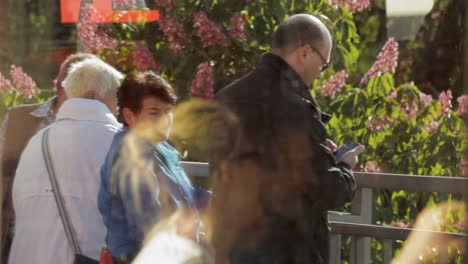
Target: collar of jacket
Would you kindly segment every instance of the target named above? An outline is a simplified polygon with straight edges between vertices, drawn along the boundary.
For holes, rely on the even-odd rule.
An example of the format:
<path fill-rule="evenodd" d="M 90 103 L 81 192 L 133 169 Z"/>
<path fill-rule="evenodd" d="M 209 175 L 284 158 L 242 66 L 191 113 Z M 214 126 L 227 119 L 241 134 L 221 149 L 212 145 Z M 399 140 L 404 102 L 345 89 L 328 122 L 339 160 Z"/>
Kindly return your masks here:
<path fill-rule="evenodd" d="M 44 118 L 48 120 L 51 124 L 53 122 L 55 118 L 55 114 L 56 114 L 53 108 L 54 105 L 57 100 L 57 96 L 56 96 L 51 99 L 43 103 L 35 110 L 30 113 L 31 115 L 36 117 L 39 118 Z"/>
<path fill-rule="evenodd" d="M 331 119 L 331 115 L 322 112 L 319 106 L 314 97 L 310 94 L 309 87 L 302 79 L 296 71 L 284 60 L 279 56 L 271 52 L 267 52 L 262 55 L 261 61 L 258 67 L 267 67 L 271 68 L 286 78 L 288 84 L 287 91 L 294 93 L 317 110 L 321 114 L 320 118 L 323 123 L 327 122 Z"/>
<path fill-rule="evenodd" d="M 309 99 L 310 95 L 309 88 L 296 71 L 283 59 L 279 56 L 271 52 L 267 52 L 262 55 L 262 59 L 260 63 L 260 67 L 265 67 L 270 68 L 276 73 L 278 73 L 287 80 L 286 85 L 287 91 L 295 93 L 304 98 Z"/>
<path fill-rule="evenodd" d="M 121 126 L 106 105 L 101 102 L 97 100 L 88 99 L 82 98 L 70 98 L 64 102 L 58 111 L 56 119 L 57 121 L 65 119 L 77 120 L 82 121 L 94 121 L 109 124 L 115 125 L 120 127 Z"/>

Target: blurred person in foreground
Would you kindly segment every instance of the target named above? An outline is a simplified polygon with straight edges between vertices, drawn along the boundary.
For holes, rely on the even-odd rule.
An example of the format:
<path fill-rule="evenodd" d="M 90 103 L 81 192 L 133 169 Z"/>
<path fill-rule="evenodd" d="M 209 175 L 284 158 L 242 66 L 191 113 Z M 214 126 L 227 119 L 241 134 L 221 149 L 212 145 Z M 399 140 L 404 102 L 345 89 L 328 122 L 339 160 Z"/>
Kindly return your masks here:
<path fill-rule="evenodd" d="M 447 230 L 449 226 L 458 226 L 459 229 L 465 230 L 468 223 L 468 218 L 466 218 L 466 204 L 460 201 L 453 200 L 448 202 L 444 202 L 432 208 L 425 208 L 418 216 L 414 225 L 414 229 L 410 234 L 399 254 L 392 261 L 393 264 L 430 263 L 455 263 L 453 261 L 456 256 L 464 255 L 467 244 L 466 239 L 453 237 L 449 234 L 437 233 Z"/>
<path fill-rule="evenodd" d="M 247 248 L 241 245 L 231 253 L 231 263 L 328 263 L 329 248 L 327 211 L 340 207 L 352 200 L 357 185 L 352 170 L 358 162 L 358 155 L 364 151 L 364 146 L 360 145 L 344 154 L 342 159 L 337 161 L 334 156 L 336 146 L 329 137 L 324 124 L 331 118 L 323 113 L 308 89 L 313 81 L 321 77 L 321 72 L 328 68 L 332 46 L 332 38 L 327 28 L 317 17 L 307 14 L 299 14 L 290 17 L 281 23 L 273 35 L 272 51 L 262 55 L 260 62 L 255 70 L 221 90 L 216 96 L 217 100 L 229 107 L 239 118 L 244 139 L 240 145 L 239 155 L 252 159 L 261 169 L 259 175 L 268 175 L 268 180 L 262 180 L 261 193 L 262 213 L 266 219 L 266 228 L 265 237 L 256 240 L 254 248 Z"/>
<path fill-rule="evenodd" d="M 278 235 L 302 235 L 300 234 L 283 234 L 287 227 L 280 226 L 281 230 L 272 230 L 272 224 L 282 223 L 277 219 L 270 216 L 272 209 L 265 187 L 272 183 L 271 174 L 264 170 L 257 155 L 253 151 L 253 147 L 246 151 L 248 146 L 243 137 L 237 116 L 224 106 L 212 101 L 193 100 L 179 105 L 175 110 L 175 122 L 170 140 L 180 149 L 188 146 L 188 152 L 194 149 L 210 163 L 210 173 L 213 196 L 206 210 L 200 212 L 205 226 L 205 232 L 198 244 L 194 237 L 196 229 L 193 218 L 199 217 L 186 210 L 181 210 L 161 221 L 146 238 L 144 247 L 135 260 L 136 264 L 154 263 L 160 261 L 173 264 L 191 263 L 294 263 L 298 257 L 302 257 L 303 263 L 316 263 L 309 260 L 307 249 L 284 246 L 282 238 L 290 239 L 291 237 L 278 237 Z M 300 156 L 309 156 L 309 152 L 302 150 L 304 144 L 308 144 L 308 139 L 299 133 L 288 140 L 279 140 L 272 150 L 274 155 L 286 155 L 294 158 L 290 161 L 279 163 L 279 168 L 288 167 L 299 168 L 303 165 Z M 291 178 L 274 178 L 277 189 L 276 194 L 281 196 L 285 203 L 295 202 L 297 189 L 306 186 L 306 180 L 300 174 L 300 170 L 290 170 Z M 291 217 L 295 216 L 295 210 L 287 210 L 281 213 Z M 298 244 L 297 241 L 287 239 L 286 243 Z"/>
<path fill-rule="evenodd" d="M 70 237 L 66 232 L 63 215 L 59 213 L 58 204 L 53 193 L 59 193 L 52 187 L 42 150 L 43 138 L 45 131 L 49 132 L 49 145 L 51 159 L 60 191 L 71 222 L 70 225 L 81 254 L 97 261 L 104 241 L 106 230 L 97 207 L 97 199 L 99 184 L 99 171 L 114 136 L 121 126 L 114 116 L 117 107 L 116 92 L 123 77 L 121 73 L 98 58 L 92 58 L 73 63 L 63 84 L 67 99 L 58 110 L 55 123 L 41 130 L 32 137 L 21 156 L 13 185 L 13 202 L 15 213 L 15 235 L 12 246 L 9 263 L 74 263 L 75 255 Z"/>
<path fill-rule="evenodd" d="M 107 244 L 112 255 L 117 263 L 130 263 L 136 254 L 141 248 L 145 234 L 160 220 L 171 214 L 178 208 L 187 208 L 196 212 L 196 190 L 182 168 L 177 150 L 167 142 L 173 121 L 172 109 L 176 102 L 177 98 L 173 89 L 169 83 L 161 77 L 152 72 L 133 72 L 126 77 L 118 91 L 118 103 L 121 118 L 124 124 L 124 129 L 116 135 L 101 171 L 101 185 L 99 193 L 99 208 L 108 229 Z M 195 218 L 193 223 L 199 227 L 201 222 Z"/>
<path fill-rule="evenodd" d="M 250 180 L 252 171 L 246 170 L 249 160 L 242 161 L 242 157 L 235 157 L 240 134 L 238 120 L 227 108 L 215 102 L 196 99 L 181 104 L 176 107 L 174 117 L 174 125 L 171 134 L 171 140 L 178 148 L 188 150 L 189 154 L 196 152 L 200 158 L 210 162 L 210 175 L 213 197 L 206 208 L 199 212 L 205 226 L 203 236 L 197 237 L 198 226 L 193 223 L 200 216 L 189 210 L 182 209 L 164 218 L 150 231 L 146 237 L 143 249 L 138 255 L 133 263 L 138 264 L 159 262 L 169 264 L 194 263 L 227 263 L 229 249 L 245 227 L 250 225 L 246 219 L 255 219 L 257 214 L 252 212 L 258 210 L 256 199 L 258 192 L 257 184 L 253 184 Z"/>
<path fill-rule="evenodd" d="M 259 165 L 258 158 L 252 151 L 239 152 L 247 147 L 240 133 L 239 122 L 235 114 L 215 102 L 209 101 L 194 100 L 180 104 L 174 111 L 174 123 L 171 140 L 180 149 L 188 148 L 189 153 L 194 150 L 210 162 L 210 173 L 212 184 L 213 196 L 206 210 L 200 212 L 205 226 L 205 232 L 200 241 L 194 240 L 194 234 L 197 229 L 192 218 L 199 216 L 187 210 L 182 209 L 160 221 L 146 237 L 143 248 L 133 263 L 142 264 L 162 262 L 167 264 L 200 263 L 206 264 L 219 263 L 249 263 L 238 259 L 238 249 L 254 255 L 256 259 L 250 263 L 290 263 L 299 256 L 307 256 L 303 251 L 295 252 L 296 249 L 284 247 L 280 244 L 271 246 L 267 241 L 275 242 L 277 238 L 270 236 L 276 232 L 269 228 L 270 217 L 265 212 L 269 211 L 269 203 L 263 200 L 263 187 L 269 184 L 270 178 Z M 418 216 L 414 230 L 406 242 L 401 252 L 392 262 L 400 264 L 421 262 L 428 263 L 447 263 L 456 255 L 462 254 L 466 241 L 446 234 L 442 235 L 431 232 L 421 232 L 421 230 L 442 231 L 449 225 L 458 225 L 463 230 L 467 222 L 463 212 L 467 208 L 460 202 L 453 201 L 450 203 L 444 203 L 434 208 L 427 208 Z M 303 144 L 307 144 L 307 138 L 294 137 L 290 140 L 279 140 L 273 151 L 274 155 L 286 155 L 294 158 L 280 165 L 300 169 L 301 155 L 307 156 L 311 154 L 303 151 Z M 294 197 L 294 192 L 289 192 L 291 185 L 287 181 L 299 179 L 301 170 L 291 170 L 291 177 L 282 182 L 284 192 L 289 193 L 290 197 Z M 304 258 L 302 263 L 314 263 Z M 296 164 L 291 166 L 285 163 Z"/>
<path fill-rule="evenodd" d="M 13 206 L 11 198 L 11 190 L 14 177 L 21 153 L 30 139 L 36 132 L 54 122 L 56 114 L 63 102 L 67 99 L 62 82 L 66 77 L 71 65 L 76 62 L 91 58 L 97 58 L 96 56 L 88 53 L 78 53 L 68 56 L 62 63 L 55 81 L 54 85 L 56 92 L 56 96 L 46 102 L 39 104 L 19 105 L 9 110 L 6 115 L 1 126 L 0 133 L 1 176 L 3 190 L 2 195 L 2 233 L 1 237 L 2 259 L 3 263 L 7 262 L 10 247 L 13 236 L 14 226 L 14 221 Z"/>

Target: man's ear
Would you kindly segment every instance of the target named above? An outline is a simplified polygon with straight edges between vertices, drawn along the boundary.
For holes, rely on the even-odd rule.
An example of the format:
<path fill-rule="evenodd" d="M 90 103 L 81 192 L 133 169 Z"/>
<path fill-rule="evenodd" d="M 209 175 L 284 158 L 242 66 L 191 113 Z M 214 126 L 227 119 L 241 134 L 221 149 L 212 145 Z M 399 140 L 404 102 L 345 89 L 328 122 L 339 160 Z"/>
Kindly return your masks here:
<path fill-rule="evenodd" d="M 297 64 L 302 66 L 308 55 L 308 48 L 310 48 L 306 45 L 300 47 L 295 51 L 296 55 Z"/>
<path fill-rule="evenodd" d="M 309 49 L 311 49 L 309 45 L 305 45 L 300 48 L 301 50 L 301 55 L 304 60 L 308 55 L 309 51 Z"/>
<path fill-rule="evenodd" d="M 128 108 L 123 108 L 122 113 L 122 117 L 126 124 L 128 124 L 129 127 L 132 127 L 135 123 L 136 122 L 135 117 L 132 111 Z"/>

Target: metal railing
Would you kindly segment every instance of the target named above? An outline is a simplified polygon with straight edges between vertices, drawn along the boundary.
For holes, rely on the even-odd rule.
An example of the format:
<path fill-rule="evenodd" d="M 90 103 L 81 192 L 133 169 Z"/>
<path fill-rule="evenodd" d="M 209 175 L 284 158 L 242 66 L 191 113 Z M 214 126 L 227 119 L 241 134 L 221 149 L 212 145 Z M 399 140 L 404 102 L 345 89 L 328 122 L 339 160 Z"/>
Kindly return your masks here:
<path fill-rule="evenodd" d="M 381 241 L 383 247 L 382 254 L 383 263 L 390 263 L 393 251 L 392 244 L 393 240 L 405 240 L 411 231 L 430 233 L 435 237 L 440 236 L 450 236 L 454 238 L 467 238 L 467 234 L 462 234 L 411 229 L 379 225 L 372 224 L 372 211 L 373 189 L 398 190 L 404 190 L 420 192 L 431 192 L 461 194 L 465 194 L 468 186 L 468 179 L 461 177 L 447 177 L 377 173 L 355 172 L 354 174 L 357 182 L 358 190 L 351 204 L 351 213 L 329 211 L 329 218 L 331 227 L 330 242 L 330 264 L 341 263 L 341 235 L 347 235 L 352 236 L 350 259 L 350 264 L 357 264 L 370 263 L 371 253 L 371 239 L 377 239 Z M 209 175 L 209 167 L 207 163 L 189 162 L 183 162 L 183 165 L 188 175 L 195 176 L 205 177 Z"/>
<path fill-rule="evenodd" d="M 383 263 L 390 263 L 393 251 L 392 244 L 393 240 L 405 240 L 409 234 L 414 229 L 393 227 L 372 224 L 372 212 L 373 190 L 381 189 L 388 190 L 405 190 L 419 192 L 430 192 L 460 194 L 465 194 L 468 186 L 468 178 L 459 177 L 427 176 L 383 173 L 377 173 L 355 172 L 356 179 L 358 188 L 358 192 L 351 204 L 351 214 L 335 212 L 330 212 L 330 220 L 332 231 L 330 238 L 331 242 L 330 247 L 330 263 L 340 263 L 341 259 L 340 252 L 342 235 L 349 235 L 353 237 L 351 245 L 350 262 L 352 264 L 370 263 L 371 253 L 371 238 L 379 239 L 382 243 L 383 249 L 382 255 Z M 466 238 L 466 234 L 460 234 L 439 232 L 431 232 L 442 236 L 450 235 L 456 237 L 461 236 Z M 419 232 L 430 232 L 432 231 L 418 231 Z"/>

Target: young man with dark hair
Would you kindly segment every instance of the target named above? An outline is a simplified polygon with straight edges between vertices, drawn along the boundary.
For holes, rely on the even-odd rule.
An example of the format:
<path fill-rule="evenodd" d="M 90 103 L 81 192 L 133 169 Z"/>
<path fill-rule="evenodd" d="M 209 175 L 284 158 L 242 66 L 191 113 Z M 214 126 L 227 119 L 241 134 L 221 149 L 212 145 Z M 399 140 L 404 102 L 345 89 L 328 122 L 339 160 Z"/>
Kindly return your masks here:
<path fill-rule="evenodd" d="M 173 121 L 172 109 L 177 100 L 173 89 L 167 81 L 152 72 L 133 72 L 126 77 L 118 91 L 118 103 L 120 115 L 125 126 L 125 130 L 116 135 L 101 171 L 101 184 L 98 200 L 98 205 L 108 231 L 107 245 L 117 263 L 129 263 L 141 248 L 145 235 L 154 224 L 177 208 L 183 207 L 195 210 L 194 187 L 181 166 L 177 152 L 167 141 Z"/>
<path fill-rule="evenodd" d="M 133 72 L 125 79 L 117 94 L 119 109 L 119 114 L 124 125 L 130 128 L 137 120 L 134 118 L 139 118 L 146 119 L 150 116 L 158 117 L 165 111 L 172 110 L 172 107 L 176 104 L 177 98 L 173 89 L 164 79 L 157 75 L 150 73 L 141 73 Z"/>
<path fill-rule="evenodd" d="M 254 151 L 259 165 L 264 169 L 254 177 L 269 176 L 262 179 L 261 208 L 266 220 L 262 225 L 267 231 L 265 236 L 259 241 L 255 241 L 255 248 L 246 248 L 247 241 L 240 241 L 237 249 L 230 253 L 232 263 L 328 263 L 328 230 L 327 211 L 342 206 L 353 198 L 357 186 L 352 172 L 364 147 L 360 145 L 344 154 L 342 160 L 336 160 L 333 154 L 336 150 L 336 146 L 329 138 L 324 124 L 331 118 L 323 113 L 309 91 L 310 86 L 328 66 L 332 47 L 332 38 L 327 28 L 318 18 L 308 14 L 299 14 L 290 17 L 280 24 L 273 36 L 272 51 L 264 54 L 258 66 L 255 70 L 231 84 L 218 93 L 216 98 L 231 108 L 239 117 L 244 138 L 239 155 Z"/>

